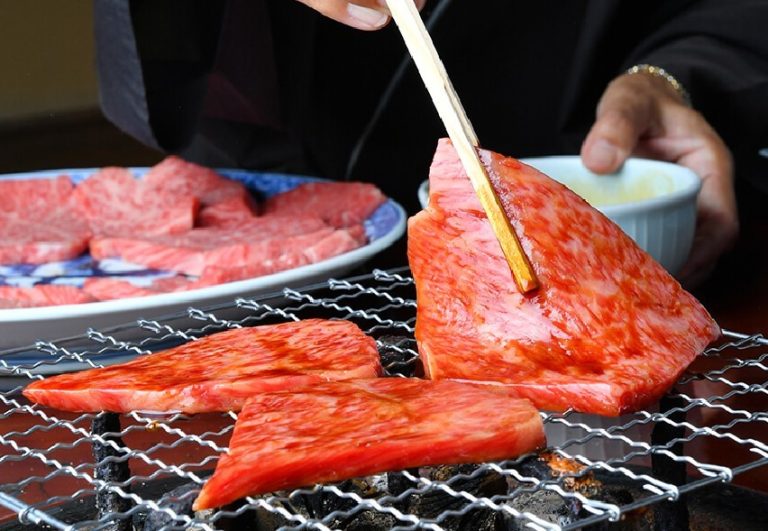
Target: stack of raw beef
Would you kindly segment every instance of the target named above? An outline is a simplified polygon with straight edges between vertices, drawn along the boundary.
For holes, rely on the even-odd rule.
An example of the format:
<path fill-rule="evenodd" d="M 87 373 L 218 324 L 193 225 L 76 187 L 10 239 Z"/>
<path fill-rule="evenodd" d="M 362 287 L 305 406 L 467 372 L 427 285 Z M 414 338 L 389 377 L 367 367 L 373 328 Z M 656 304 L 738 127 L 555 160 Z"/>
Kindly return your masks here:
<path fill-rule="evenodd" d="M 212 170 L 171 156 L 152 168 L 142 179 L 137 179 L 127 168 L 106 167 L 76 186 L 66 176 L 50 179 L 0 181 L 0 264 L 38 264 L 74 258 L 89 250 L 94 259 L 118 258 L 131 263 L 177 274 L 155 282 L 149 287 L 139 287 L 119 278 L 97 277 L 87 279 L 82 289 L 71 286 L 47 285 L 27 289 L 0 285 L 0 307 L 18 307 L 89 302 L 183 290 L 260 276 L 324 260 L 367 243 L 362 223 L 387 198 L 371 184 L 318 182 L 307 183 L 258 204 L 243 184 L 224 178 Z"/>

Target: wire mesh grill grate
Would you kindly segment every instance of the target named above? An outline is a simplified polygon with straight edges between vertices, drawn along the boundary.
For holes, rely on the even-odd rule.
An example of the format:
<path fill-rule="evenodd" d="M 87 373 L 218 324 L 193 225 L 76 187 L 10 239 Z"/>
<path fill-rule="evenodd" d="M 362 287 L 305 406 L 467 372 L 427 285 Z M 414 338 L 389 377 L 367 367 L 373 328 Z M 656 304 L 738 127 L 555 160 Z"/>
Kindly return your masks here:
<path fill-rule="evenodd" d="M 415 308 L 413 282 L 405 269 L 326 283 L 209 309 L 189 308 L 187 315 L 139 321 L 131 325 L 0 353 L 0 374 L 4 375 L 0 400 L 0 526 L 46 524 L 55 529 L 218 529 L 222 527 L 265 529 L 574 529 L 599 522 L 616 521 L 715 483 L 726 482 L 768 463 L 767 339 L 727 331 L 725 341 L 702 354 L 660 404 L 659 409 L 611 419 L 573 413 L 543 414 L 549 447 L 545 452 L 507 462 L 407 470 L 253 498 L 221 510 L 193 513 L 188 508 L 229 441 L 236 417 L 235 413 L 186 416 L 135 412 L 115 420 L 105 413 L 75 415 L 31 405 L 19 394 L 25 384 L 52 372 L 100 366 L 185 342 L 228 328 L 318 317 L 350 319 L 375 338 L 388 374 L 412 376 L 419 368 L 414 332 Z M 104 473 L 127 465 L 131 473 L 122 477 Z"/>

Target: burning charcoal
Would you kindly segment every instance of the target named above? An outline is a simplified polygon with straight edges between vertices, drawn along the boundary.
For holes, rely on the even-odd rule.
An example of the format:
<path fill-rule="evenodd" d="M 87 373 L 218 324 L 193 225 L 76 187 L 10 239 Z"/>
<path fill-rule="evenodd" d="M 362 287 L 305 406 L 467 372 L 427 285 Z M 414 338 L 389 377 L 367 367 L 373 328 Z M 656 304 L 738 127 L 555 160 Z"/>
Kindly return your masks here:
<path fill-rule="evenodd" d="M 610 475 L 585 471 L 585 466 L 577 461 L 549 452 L 542 452 L 528 457 L 515 466 L 522 475 L 544 481 L 558 480 L 558 484 L 567 491 L 577 492 L 587 497 L 620 506 L 624 506 L 633 502 L 635 497 L 632 493 L 630 484 L 619 483 Z M 590 516 L 577 498 L 561 496 L 554 492 L 541 489 L 535 492 L 520 492 L 510 500 L 509 505 L 522 512 L 529 512 L 561 526 L 568 526 Z M 639 530 L 650 529 L 646 513 L 636 512 L 626 515 L 620 523 L 596 524 L 595 530 L 604 529 L 619 530 L 624 529 Z M 510 522 L 510 530 L 526 529 L 523 521 Z M 521 482 L 512 488 L 530 489 L 532 485 L 528 482 Z M 638 491 L 637 496 L 642 497 L 642 493 Z"/>
<path fill-rule="evenodd" d="M 301 514 L 305 514 L 308 518 L 321 518 L 334 511 L 342 511 L 349 510 L 356 505 L 352 500 L 339 497 L 330 493 L 320 491 L 312 494 L 305 494 L 292 498 L 293 504 Z M 341 489 L 344 488 L 342 483 Z"/>
<path fill-rule="evenodd" d="M 507 502 L 509 506 L 521 512 L 528 512 L 546 520 L 561 526 L 566 526 L 575 523 L 579 519 L 578 515 L 572 508 L 567 506 L 561 496 L 552 491 L 541 490 L 531 493 L 525 492 L 517 495 Z M 508 519 L 509 531 L 523 531 L 528 529 L 526 520 Z"/>
<path fill-rule="evenodd" d="M 352 512 L 357 505 L 357 501 L 323 490 L 311 493 L 290 496 L 291 492 L 279 492 L 274 495 L 287 501 L 282 502 L 272 499 L 271 504 L 281 506 L 291 513 L 300 515 L 307 519 L 324 520 L 325 525 L 333 529 L 377 531 L 391 529 L 395 524 L 395 519 L 389 515 L 372 510 Z M 296 524 L 278 514 L 262 508 L 251 511 L 246 511 L 232 521 L 226 522 L 226 527 L 233 530 L 248 529 L 255 529 L 259 531 L 274 531 L 282 527 Z M 372 476 L 344 481 L 336 485 L 338 489 L 344 492 L 356 494 L 362 498 L 379 497 L 387 494 L 385 476 Z M 237 511 L 238 503 L 225 508 L 229 511 Z M 338 516 L 325 521 L 328 515 L 335 512 L 340 512 Z M 270 499 L 273 495 L 265 495 Z M 221 520 L 216 524 L 222 524 Z"/>
<path fill-rule="evenodd" d="M 347 531 L 384 531 L 389 530 L 397 525 L 397 520 L 391 515 L 373 510 L 367 510 L 356 514 L 349 518 L 339 523 L 338 528 Z"/>
<path fill-rule="evenodd" d="M 529 456 L 516 465 L 516 469 L 525 477 L 531 477 L 543 481 L 549 481 L 563 478 L 561 484 L 565 489 L 587 495 L 599 492 L 601 485 L 591 472 L 585 472 L 585 466 L 575 460 L 567 458 L 551 452 L 542 452 Z"/>
<path fill-rule="evenodd" d="M 398 496 L 408 490 L 417 486 L 418 485 L 407 478 L 400 472 L 391 472 L 386 474 L 387 488 L 388 492 L 393 496 Z M 410 469 L 409 471 L 413 476 L 418 476 L 418 469 Z"/>
<path fill-rule="evenodd" d="M 408 377 L 417 376 L 417 372 L 422 371 L 419 359 L 413 359 L 413 353 L 402 351 L 407 348 L 415 348 L 413 339 L 406 336 L 386 335 L 378 338 L 379 350 L 382 365 L 390 375 L 400 375 Z"/>
<path fill-rule="evenodd" d="M 196 496 L 189 494 L 192 491 L 199 490 L 199 485 L 193 482 L 189 482 L 169 491 L 159 500 L 158 505 L 163 508 L 167 508 L 179 515 L 192 515 L 192 504 Z M 174 523 L 174 519 L 168 513 L 160 511 L 152 511 L 145 518 L 143 524 L 143 531 L 152 531 L 159 530 L 168 525 Z"/>
<path fill-rule="evenodd" d="M 335 511 L 348 512 L 358 505 L 351 498 L 344 498 L 325 491 L 320 491 L 309 495 L 305 495 L 301 497 L 309 517 L 321 519 Z M 384 476 L 372 476 L 364 478 L 359 478 L 341 482 L 337 485 L 340 490 L 344 492 L 354 493 L 364 498 L 376 497 L 387 494 Z M 364 516 L 364 513 L 372 511 L 364 511 L 348 517 L 341 516 L 327 522 L 328 527 L 346 529 L 350 526 L 358 525 L 360 521 L 366 521 L 372 524 L 380 520 L 373 515 Z M 356 527 L 360 529 L 367 529 L 363 527 Z M 376 526 L 369 529 L 378 529 Z"/>
<path fill-rule="evenodd" d="M 127 460 L 115 460 L 109 458 L 119 458 L 124 456 L 124 452 L 109 445 L 94 440 L 93 445 L 93 455 L 96 462 L 95 471 L 95 478 L 111 483 L 124 483 L 130 478 L 130 471 Z M 130 510 L 132 502 L 116 493 L 103 489 L 99 489 L 96 494 L 96 500 L 97 518 L 102 518 L 108 515 L 112 515 L 114 520 L 101 529 L 110 531 L 129 531 L 132 527 L 130 518 L 118 519 L 114 516 Z M 124 448 L 124 443 L 118 435 L 103 435 L 109 433 L 120 433 L 121 429 L 119 415 L 111 413 L 102 413 L 95 417 L 92 424 L 92 433 L 116 444 L 118 448 Z M 129 491 L 127 484 L 122 490 Z"/>
<path fill-rule="evenodd" d="M 477 474 L 477 465 L 455 465 L 451 466 L 425 467 L 420 469 L 418 475 L 434 481 L 444 482 L 460 474 L 468 477 L 451 480 L 450 485 L 453 490 L 469 492 L 478 497 L 489 497 L 506 494 L 507 486 L 505 478 L 495 472 L 487 471 Z M 432 488 L 422 493 L 410 495 L 398 505 L 402 511 L 428 519 L 436 519 L 446 511 L 461 511 L 468 503 L 465 498 L 452 496 L 439 488 Z M 448 531 L 475 530 L 494 530 L 497 525 L 498 514 L 490 509 L 474 509 L 463 515 L 446 518 L 440 522 L 440 526 Z M 400 474 L 390 474 L 390 491 L 394 494 L 397 489 L 400 495 L 407 490 L 418 486 Z"/>
<path fill-rule="evenodd" d="M 243 530 L 266 531 L 275 531 L 286 526 L 289 527 L 294 524 L 279 513 L 272 512 L 266 509 L 260 507 L 250 510 L 240 511 L 246 500 L 241 500 L 223 508 L 224 511 L 235 513 L 237 515 L 232 518 L 217 518 L 216 523 L 216 529 L 223 531 L 238 531 Z M 292 513 L 299 514 L 293 505 L 273 501 L 273 505 L 280 506 Z"/>

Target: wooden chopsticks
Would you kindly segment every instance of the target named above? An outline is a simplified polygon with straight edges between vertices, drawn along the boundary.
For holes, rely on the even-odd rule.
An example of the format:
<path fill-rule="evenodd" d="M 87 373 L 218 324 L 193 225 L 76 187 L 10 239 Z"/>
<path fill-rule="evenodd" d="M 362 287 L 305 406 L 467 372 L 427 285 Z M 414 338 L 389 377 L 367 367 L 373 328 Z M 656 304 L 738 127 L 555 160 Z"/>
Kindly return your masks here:
<path fill-rule="evenodd" d="M 486 169 L 479 158 L 477 150 L 479 144 L 477 136 L 456 93 L 419 14 L 412 0 L 386 0 L 386 4 L 402 35 L 408 49 L 429 92 L 431 97 L 491 224 L 520 291 L 526 293 L 537 288 L 539 284 L 534 271 L 506 214 L 499 198 L 492 186 Z"/>

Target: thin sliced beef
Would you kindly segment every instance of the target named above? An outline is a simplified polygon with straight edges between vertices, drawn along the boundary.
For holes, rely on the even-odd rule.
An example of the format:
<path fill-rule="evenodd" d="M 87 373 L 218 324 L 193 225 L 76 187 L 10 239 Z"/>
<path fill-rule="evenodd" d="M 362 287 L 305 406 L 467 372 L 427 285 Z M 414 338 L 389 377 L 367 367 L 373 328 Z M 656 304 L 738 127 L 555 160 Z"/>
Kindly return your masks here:
<path fill-rule="evenodd" d="M 365 244 L 366 240 L 365 233 L 363 227 L 359 225 L 357 226 L 352 226 L 346 229 L 340 229 L 308 246 L 303 252 L 307 258 L 309 263 L 316 263 L 360 247 Z"/>
<path fill-rule="evenodd" d="M 239 410 L 246 398 L 262 392 L 291 389 L 306 385 L 315 385 L 325 381 L 375 377 L 382 371 L 375 342 L 350 321 L 309 320 L 229 330 L 211 335 L 168 350 L 140 357 L 124 364 L 51 377 L 32 383 L 25 388 L 24 395 L 34 402 L 68 411 L 100 411 L 127 412 L 133 410 L 200 412 Z"/>
<path fill-rule="evenodd" d="M 284 252 L 286 239 L 292 236 L 316 232 L 329 233 L 333 230 L 318 218 L 269 216 L 254 219 L 237 230 L 214 228 L 198 228 L 179 235 L 140 239 L 126 238 L 98 238 L 91 241 L 91 253 L 96 259 L 119 257 L 129 262 L 190 275 L 200 275 L 208 266 L 239 267 L 277 258 Z"/>
<path fill-rule="evenodd" d="M 570 407 L 582 412 L 615 415 L 636 410 L 657 400 L 696 356 L 719 334 L 719 329 L 702 305 L 613 223 L 565 187 L 516 160 L 483 150 L 481 155 L 505 209 L 535 269 L 541 287 L 531 295 L 520 294 L 492 230 L 451 142 L 444 140 L 439 144 L 430 173 L 430 206 L 409 220 L 408 254 L 417 289 L 416 337 L 427 375 L 434 379 L 478 380 L 503 382 L 521 397 L 529 398 L 541 409 L 564 410 Z"/>
<path fill-rule="evenodd" d="M 161 193 L 148 187 L 143 181 L 135 178 L 127 168 L 107 167 L 92 175 L 77 186 L 75 193 L 79 208 L 89 222 L 93 234 L 97 237 L 122 236 L 129 237 L 152 236 L 181 233 L 190 230 L 193 226 L 199 203 L 195 197 L 168 193 Z"/>
<path fill-rule="evenodd" d="M 37 214 L 41 214 L 55 207 L 69 204 L 72 200 L 72 194 L 74 190 L 74 186 L 69 178 L 65 174 L 55 178 L 27 179 L 20 180 L 12 179 L 0 179 L 0 215 L 5 215 L 9 213 L 33 212 Z"/>
<path fill-rule="evenodd" d="M 112 277 L 92 277 L 85 280 L 82 290 L 97 300 L 103 301 L 148 296 L 187 290 L 197 287 L 195 282 L 183 276 L 177 276 L 158 279 L 146 286 L 136 284 L 124 279 Z"/>
<path fill-rule="evenodd" d="M 53 179 L 13 180 L 0 180 L 0 262 L 5 264 L 20 263 L 38 264 L 75 258 L 86 251 L 90 233 L 87 221 L 74 208 L 74 186 L 68 177 L 62 176 Z"/>
<path fill-rule="evenodd" d="M 87 250 L 90 233 L 88 224 L 70 212 L 53 212 L 44 218 L 31 219 L 17 218 L 10 219 L 6 216 L 0 216 L 0 264 L 41 264 L 75 258 Z"/>
<path fill-rule="evenodd" d="M 274 196 L 267 200 L 264 212 L 282 215 L 314 215 L 320 217 L 331 225 L 337 228 L 347 227 L 360 224 L 372 214 L 386 199 L 382 192 L 372 184 L 356 182 L 314 182 L 302 184 L 292 190 Z"/>
<path fill-rule="evenodd" d="M 387 471 L 431 465 L 482 462 L 512 458 L 544 445 L 544 433 L 540 415 L 528 400 L 513 399 L 513 393 L 499 386 L 486 386 L 447 381 L 440 382 L 398 378 L 382 378 L 322 384 L 294 392 L 263 393 L 250 398 L 239 415 L 227 454 L 222 454 L 213 476 L 205 484 L 193 507 L 198 510 L 222 506 L 245 496 L 347 479 Z"/>
<path fill-rule="evenodd" d="M 240 196 L 236 196 L 231 198 L 223 200 L 215 204 L 203 207 L 200 211 L 197 219 L 196 226 L 203 227 L 213 227 L 239 229 L 242 225 L 247 223 L 254 218 L 254 208 L 250 205 L 251 201 Z"/>
<path fill-rule="evenodd" d="M 247 189 L 242 183 L 225 178 L 212 169 L 189 162 L 175 156 L 169 156 L 153 167 L 145 176 L 144 180 L 148 188 L 163 196 L 175 196 L 180 197 L 193 196 L 200 202 L 201 208 L 199 226 L 235 226 L 242 221 L 253 217 L 255 210 L 255 203 Z"/>
<path fill-rule="evenodd" d="M 31 287 L 0 286 L 0 309 L 54 306 L 94 302 L 96 299 L 78 287 L 66 285 L 40 285 Z"/>
<path fill-rule="evenodd" d="M 150 169 L 143 179 L 149 188 L 162 195 L 195 196 L 199 199 L 202 206 L 212 205 L 235 196 L 239 196 L 248 191 L 241 183 L 224 178 L 213 169 L 188 162 L 176 156 L 169 156 Z"/>
<path fill-rule="evenodd" d="M 229 267 L 216 264 L 206 266 L 199 278 L 198 282 L 204 285 L 210 285 L 242 280 L 275 273 L 302 266 L 319 262 L 361 247 L 366 241 L 364 229 L 360 226 L 344 229 L 334 230 L 329 228 L 325 228 L 310 234 L 288 237 L 282 241 L 279 252 L 272 257 L 242 266 Z"/>

